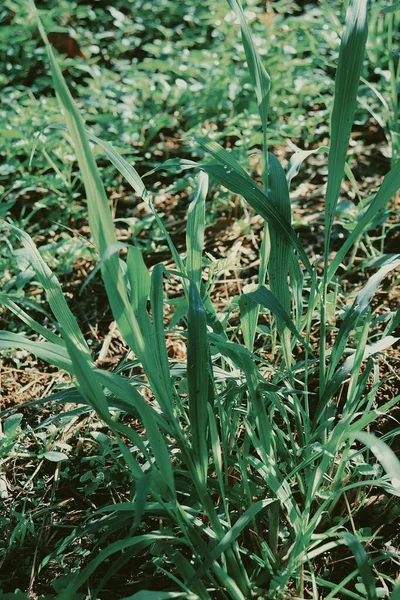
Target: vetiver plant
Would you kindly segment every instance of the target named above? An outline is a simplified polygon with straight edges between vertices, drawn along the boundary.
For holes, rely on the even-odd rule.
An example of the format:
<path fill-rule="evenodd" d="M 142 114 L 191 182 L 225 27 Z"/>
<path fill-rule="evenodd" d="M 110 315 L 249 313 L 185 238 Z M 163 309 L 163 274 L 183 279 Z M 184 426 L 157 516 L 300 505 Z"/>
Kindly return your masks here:
<path fill-rule="evenodd" d="M 271 79 L 259 58 L 239 0 L 228 1 L 239 22 L 250 75 L 255 89 L 263 131 L 262 187 L 256 183 L 227 150 L 205 137 L 195 141 L 209 153 L 211 162 L 180 161 L 179 166 L 200 169 L 194 197 L 188 212 L 186 257 L 180 256 L 153 205 L 151 197 L 134 168 L 109 145 L 88 133 L 67 87 L 39 19 L 39 30 L 47 48 L 55 88 L 82 174 L 86 192 L 90 228 L 99 256 L 99 265 L 115 321 L 126 344 L 140 362 L 145 378 L 140 386 L 121 374 L 99 370 L 58 283 L 28 234 L 4 223 L 21 241 L 56 320 L 59 332 L 49 331 L 18 306 L 13 297 L 1 295 L 2 303 L 20 317 L 40 339 L 0 331 L 0 348 L 23 348 L 75 376 L 81 402 L 93 408 L 115 437 L 136 485 L 130 502 L 110 505 L 92 517 L 106 533 L 129 528 L 129 535 L 110 543 L 72 577 L 56 598 L 70 600 L 87 584 L 101 562 L 118 555 L 103 580 L 93 585 L 91 597 L 98 597 L 106 579 L 139 553 L 147 552 L 150 561 L 170 579 L 170 591 L 135 594 L 132 598 L 215 598 L 241 600 L 260 597 L 365 598 L 373 600 L 391 592 L 393 600 L 400 594 L 392 578 L 379 572 L 381 562 L 391 560 L 390 552 L 369 558 L 363 545 L 371 539 L 356 530 L 347 497 L 356 492 L 360 508 L 371 485 L 395 496 L 400 493 L 400 464 L 387 443 L 393 434 L 381 439 L 364 430 L 398 402 L 398 396 L 378 407 L 374 402 L 380 383 L 374 355 L 393 345 L 398 313 L 389 320 L 383 333 L 376 328 L 369 305 L 383 278 L 400 264 L 400 256 L 383 256 L 375 273 L 342 312 L 334 305 L 340 326 L 333 330 L 327 320 L 330 287 L 350 250 L 400 186 L 400 162 L 394 164 L 347 239 L 332 258 L 330 250 L 331 233 L 345 167 L 367 35 L 368 8 L 366 0 L 350 0 L 340 50 L 332 114 L 325 207 L 325 240 L 323 265 L 312 264 L 291 224 L 289 186 L 305 155 L 294 155 L 286 173 L 275 156 L 268 152 L 268 114 Z M 239 298 L 241 341 L 213 306 L 211 294 L 203 278 L 203 252 L 208 175 L 242 197 L 265 219 L 264 243 L 260 252 L 259 285 Z M 99 145 L 153 212 L 171 250 L 176 269 L 168 271 L 160 263 L 149 273 L 138 248 L 125 244 L 126 260 L 122 259 L 108 203 L 89 142 Z M 171 370 L 166 347 L 163 308 L 163 282 L 165 277 L 179 279 L 188 302 L 186 322 L 187 369 Z M 348 546 L 355 556 L 354 570 L 334 583 L 318 570 L 318 559 L 342 546 Z M 275 360 L 270 364 L 258 350 L 258 322 L 260 309 L 270 314 L 270 336 L 261 338 L 266 345 L 275 340 Z M 129 426 L 113 417 L 114 407 L 141 421 L 141 430 Z M 382 468 L 359 470 L 375 456 Z M 363 590 L 354 591 L 353 579 L 360 575 Z"/>

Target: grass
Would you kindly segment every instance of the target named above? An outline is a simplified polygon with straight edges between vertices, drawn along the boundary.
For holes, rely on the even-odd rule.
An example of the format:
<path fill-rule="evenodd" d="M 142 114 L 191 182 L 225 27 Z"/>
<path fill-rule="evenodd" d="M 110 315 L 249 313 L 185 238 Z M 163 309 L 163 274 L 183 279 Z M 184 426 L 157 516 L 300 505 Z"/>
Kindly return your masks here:
<path fill-rule="evenodd" d="M 44 292 L 53 327 L 46 327 L 28 310 L 23 310 L 11 288 L 0 296 L 3 304 L 37 334 L 32 337 L 18 331 L 0 331 L 0 348 L 26 350 L 73 377 L 68 392 L 52 397 L 78 405 L 35 430 L 21 434 L 35 442 L 39 464 L 56 463 L 53 498 L 62 473 L 69 486 L 74 477 L 68 468 L 71 439 L 50 428 L 56 418 L 72 428 L 79 418 L 90 431 L 94 410 L 104 429 L 91 448 L 84 436 L 80 446 L 94 466 L 79 479 L 89 499 L 102 486 L 105 478 L 121 477 L 124 493 L 113 495 L 108 505 L 92 506 L 53 552 L 43 557 L 36 573 L 52 565 L 62 575 L 53 587 L 56 600 L 103 596 L 103 590 L 131 565 L 141 565 L 138 577 L 121 597 L 128 598 L 319 598 L 396 598 L 400 590 L 395 580 L 396 551 L 382 549 L 378 531 L 366 527 L 371 490 L 389 499 L 399 495 L 400 464 L 391 446 L 398 432 L 394 427 L 378 438 L 370 429 L 399 402 L 396 395 L 378 404 L 379 390 L 388 381 L 379 374 L 378 356 L 394 344 L 399 311 L 386 312 L 383 322 L 372 312 L 374 297 L 400 264 L 400 255 L 371 252 L 369 280 L 347 295 L 343 285 L 355 254 L 382 212 L 386 215 L 400 184 L 400 163 L 395 161 L 374 194 L 366 199 L 342 246 L 332 254 L 332 234 L 345 173 L 353 181 L 347 160 L 367 42 L 368 6 L 363 0 L 350 1 L 339 51 L 328 151 L 322 262 L 311 255 L 294 227 L 289 191 L 291 180 L 306 157 L 326 150 L 295 153 L 286 171 L 270 148 L 273 140 L 268 117 L 275 105 L 270 86 L 275 77 L 260 53 L 239 0 L 230 0 L 230 28 L 235 35 L 237 16 L 262 129 L 261 183 L 249 174 L 246 154 L 227 150 L 211 136 L 194 135 L 192 158 L 175 158 L 162 165 L 166 170 L 195 169 L 194 190 L 187 217 L 185 251 L 180 253 L 140 175 L 124 154 L 87 131 L 80 110 L 70 93 L 43 26 L 32 6 L 51 66 L 52 80 L 65 121 L 52 136 L 64 134 L 71 141 L 84 186 L 90 230 L 107 299 L 130 360 L 113 371 L 99 368 L 57 278 L 28 232 L 7 219 L 2 224 L 13 244 L 19 239 L 31 277 Z M 204 251 L 209 178 L 240 197 L 265 220 L 257 282 L 229 301 L 224 313 L 215 302 L 212 278 Z M 99 149 L 140 196 L 167 244 L 174 264 L 147 268 L 139 245 L 119 242 L 108 199 L 91 144 Z M 4 463 L 26 452 L 19 430 L 21 420 L 17 413 L 4 421 Z M 22 510 L 4 553 L 5 557 L 35 529 L 35 510 Z M 180 290 L 182 310 L 174 328 L 166 318 L 164 307 L 167 286 Z M 172 362 L 168 356 L 167 339 L 174 332 L 187 346 L 187 360 Z M 87 542 L 91 552 L 75 553 L 74 564 L 65 566 L 65 549 L 81 540 Z M 348 562 L 344 574 L 322 566 L 344 553 Z M 152 589 L 152 575 L 162 574 L 161 584 Z M 44 506 L 42 497 L 38 510 L 53 511 L 52 502 Z"/>

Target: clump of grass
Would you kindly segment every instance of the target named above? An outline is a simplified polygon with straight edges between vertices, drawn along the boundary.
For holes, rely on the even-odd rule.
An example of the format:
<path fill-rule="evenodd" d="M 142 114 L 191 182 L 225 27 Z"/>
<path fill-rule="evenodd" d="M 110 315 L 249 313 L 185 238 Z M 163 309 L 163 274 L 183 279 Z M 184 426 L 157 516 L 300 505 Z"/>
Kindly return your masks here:
<path fill-rule="evenodd" d="M 370 539 L 354 527 L 354 516 L 348 508 L 348 495 L 356 492 L 360 508 L 371 485 L 390 494 L 399 495 L 400 465 L 390 446 L 367 431 L 380 414 L 388 412 L 398 401 L 397 397 L 378 407 L 373 403 L 380 384 L 373 356 L 394 344 L 395 317 L 381 336 L 372 329 L 371 301 L 383 278 L 400 264 L 400 256 L 383 256 L 379 268 L 344 311 L 332 345 L 327 341 L 328 293 L 338 269 L 344 266 L 347 254 L 399 187 L 400 163 L 396 162 L 348 238 L 332 259 L 330 249 L 332 227 L 344 173 L 367 37 L 368 8 L 365 0 L 350 1 L 340 48 L 331 124 L 325 215 L 324 265 L 321 272 L 310 260 L 291 222 L 289 186 L 293 171 L 286 173 L 276 157 L 268 151 L 268 112 L 271 81 L 256 49 L 239 0 L 228 2 L 239 21 L 251 79 L 254 86 L 263 130 L 262 186 L 257 185 L 231 154 L 209 138 L 195 138 L 212 159 L 199 163 L 184 161 L 179 165 L 198 169 L 197 188 L 188 212 L 186 257 L 179 255 L 138 173 L 113 147 L 89 134 L 66 85 L 40 21 L 38 25 L 49 56 L 54 85 L 78 161 L 86 191 L 90 230 L 100 258 L 99 264 L 112 313 L 127 346 L 139 360 L 152 396 L 149 401 L 125 375 L 99 370 L 58 283 L 28 234 L 5 222 L 22 243 L 58 325 L 58 335 L 46 329 L 4 294 L 1 301 L 42 338 L 35 341 L 24 335 L 0 332 L 0 348 L 23 348 L 73 375 L 82 402 L 93 408 L 112 433 L 135 483 L 131 501 L 105 507 L 100 515 L 92 515 L 105 531 L 130 524 L 130 534 L 106 545 L 80 571 L 73 573 L 58 594 L 57 600 L 71 600 L 89 581 L 95 597 L 112 574 L 137 555 L 147 552 L 151 562 L 171 580 L 172 592 L 148 592 L 148 598 L 215 598 L 241 600 L 260 597 L 346 597 L 374 599 L 394 586 L 393 580 L 379 571 L 379 564 L 390 559 L 390 553 L 368 558 L 364 546 Z M 242 197 L 266 220 L 265 235 L 261 252 L 258 286 L 238 299 L 244 344 L 238 342 L 217 312 L 201 276 L 208 175 Z M 97 143 L 153 212 L 170 248 L 176 269 L 169 271 L 157 264 L 150 274 L 139 249 L 128 245 L 126 260 L 121 259 L 108 202 L 89 143 Z M 185 332 L 188 352 L 186 369 L 177 373 L 169 365 L 163 309 L 163 278 L 179 278 L 188 303 Z M 318 569 L 318 559 L 347 545 L 355 558 L 354 572 L 334 583 Z M 270 313 L 276 357 L 273 370 L 255 348 L 260 308 Z M 114 404 L 141 421 L 140 431 L 112 417 Z M 90 583 L 99 564 L 119 555 L 101 582 Z M 368 447 L 381 466 L 372 477 L 356 467 L 373 460 Z M 353 578 L 360 576 L 364 596 L 354 591 Z M 154 529 L 148 527 L 155 519 L 162 525 Z M 144 598 L 142 591 L 130 598 Z"/>

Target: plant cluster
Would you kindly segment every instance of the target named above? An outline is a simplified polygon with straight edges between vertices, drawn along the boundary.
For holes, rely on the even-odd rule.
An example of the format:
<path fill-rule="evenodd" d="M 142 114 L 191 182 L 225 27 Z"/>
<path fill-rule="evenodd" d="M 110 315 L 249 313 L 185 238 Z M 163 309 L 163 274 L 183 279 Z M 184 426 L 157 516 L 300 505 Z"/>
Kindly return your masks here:
<path fill-rule="evenodd" d="M 31 4 L 50 63 L 53 84 L 65 123 L 55 125 L 72 143 L 85 191 L 89 225 L 111 313 L 132 359 L 113 371 L 100 368 L 67 302 L 61 284 L 27 231 L 5 219 L 3 229 L 20 241 L 30 273 L 45 294 L 54 327 L 45 326 L 9 291 L 1 295 L 2 304 L 27 325 L 35 337 L 18 332 L 0 331 L 0 349 L 23 349 L 72 376 L 74 384 L 60 399 L 78 405 L 77 413 L 62 415 L 69 425 L 74 417 L 95 413 L 109 434 L 95 438 L 107 463 L 118 464 L 125 495 L 94 511 L 65 539 L 63 549 L 80 536 L 99 535 L 96 551 L 55 584 L 56 600 L 84 597 L 101 598 L 106 583 L 129 564 L 140 564 L 141 571 L 163 574 L 163 590 L 154 589 L 148 577 L 134 584 L 125 599 L 168 598 L 244 600 L 255 598 L 399 598 L 400 589 L 388 565 L 398 560 L 395 550 L 381 548 L 367 555 L 366 546 L 375 544 L 377 533 L 358 526 L 358 517 L 367 505 L 371 489 L 395 499 L 400 493 L 400 463 L 390 446 L 399 431 L 393 428 L 380 437 L 369 432 L 377 420 L 398 404 L 398 395 L 377 404 L 382 383 L 376 357 L 395 344 L 400 311 L 390 311 L 382 318 L 371 311 L 375 293 L 400 264 L 400 255 L 379 253 L 367 262 L 374 272 L 351 299 L 342 290 L 343 276 L 364 236 L 390 208 L 390 202 L 400 186 L 400 163 L 397 157 L 396 127 L 388 121 L 387 134 L 392 147 L 392 164 L 378 190 L 358 207 L 340 247 L 332 254 L 332 234 L 343 178 L 355 181 L 347 160 L 368 36 L 369 6 L 365 0 L 350 0 L 341 37 L 327 147 L 295 151 L 285 170 L 271 148 L 269 117 L 275 102 L 271 91 L 272 69 L 268 71 L 239 0 L 229 0 L 229 29 L 237 20 L 261 126 L 256 143 L 261 145 L 261 182 L 251 178 L 246 161 L 207 135 L 193 135 L 193 142 L 203 160 L 173 157 L 162 164 L 167 171 L 195 170 L 194 192 L 187 214 L 185 253 L 179 252 L 138 171 L 111 143 L 87 130 L 56 59 L 42 22 Z M 259 257 L 257 284 L 244 289 L 222 312 L 213 299 L 213 279 L 204 256 L 209 178 L 242 198 L 265 222 Z M 149 271 L 139 245 L 119 242 L 107 195 L 92 148 L 97 147 L 143 201 L 168 246 L 174 265 L 170 268 L 159 262 Z M 289 189 L 304 160 L 313 155 L 327 153 L 327 186 L 324 201 L 324 236 L 322 257 L 312 261 L 293 225 Z M 165 287 L 175 281 L 182 291 L 182 311 L 172 326 L 164 317 Z M 38 442 L 42 459 L 56 462 L 59 474 L 68 463 L 60 439 L 54 450 L 51 430 Z M 337 579 L 323 566 L 325 558 L 346 550 L 354 556 L 353 568 Z M 4 457 L 18 450 L 19 414 L 5 420 Z M 171 333 L 182 337 L 188 350 L 186 360 L 170 361 L 166 340 Z M 104 478 L 88 468 L 88 498 L 103 486 Z M 113 18 L 124 23 L 123 13 L 114 8 Z M 95 574 L 105 563 L 108 567 L 99 578 Z M 40 568 L 57 558 L 49 555 Z M 136 34 L 145 35 L 139 20 Z"/>

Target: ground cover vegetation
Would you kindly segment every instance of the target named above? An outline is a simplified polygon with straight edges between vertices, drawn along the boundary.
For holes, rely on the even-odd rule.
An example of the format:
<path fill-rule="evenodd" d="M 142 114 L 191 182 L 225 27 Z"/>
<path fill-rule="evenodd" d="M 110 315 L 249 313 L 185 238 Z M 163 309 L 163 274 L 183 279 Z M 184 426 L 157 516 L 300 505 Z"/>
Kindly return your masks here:
<path fill-rule="evenodd" d="M 63 0 L 57 4 L 5 0 L 0 10 L 1 113 L 1 353 L 2 431 L 0 441 L 1 598 L 113 599 L 384 598 L 398 599 L 400 490 L 398 378 L 398 206 L 395 199 L 400 185 L 398 98 L 399 66 L 399 11 L 396 2 L 246 2 L 176 2 L 169 0 L 85 4 Z"/>

